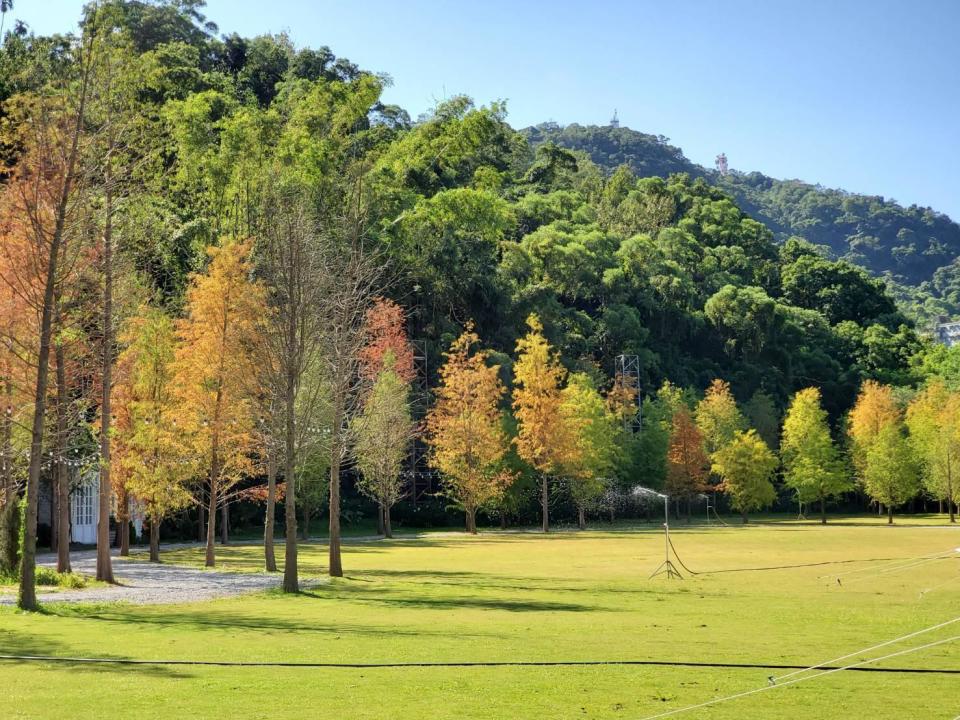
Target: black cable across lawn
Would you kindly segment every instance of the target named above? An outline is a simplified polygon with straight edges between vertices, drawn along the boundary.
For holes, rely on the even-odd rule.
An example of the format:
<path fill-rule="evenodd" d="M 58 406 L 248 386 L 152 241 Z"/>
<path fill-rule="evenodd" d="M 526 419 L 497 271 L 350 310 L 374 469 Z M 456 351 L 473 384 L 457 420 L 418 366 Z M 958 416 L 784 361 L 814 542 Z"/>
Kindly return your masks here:
<path fill-rule="evenodd" d="M 259 668 L 343 668 L 348 669 L 435 668 L 534 667 L 614 666 L 646 666 L 781 670 L 808 670 L 810 666 L 787 664 L 739 663 L 681 661 L 636 660 L 584 661 L 488 661 L 466 662 L 390 662 L 368 663 L 320 662 L 254 662 L 232 661 L 172 660 L 151 660 L 116 658 L 87 658 L 33 655 L 14 655 L 0 654 L 0 661 L 17 662 L 49 662 L 53 663 L 182 666 L 244 667 Z M 852 672 L 893 673 L 906 674 L 937 674 L 960 675 L 960 668 L 884 668 L 863 666 L 846 669 Z M 843 666 L 818 665 L 817 670 L 842 670 Z"/>

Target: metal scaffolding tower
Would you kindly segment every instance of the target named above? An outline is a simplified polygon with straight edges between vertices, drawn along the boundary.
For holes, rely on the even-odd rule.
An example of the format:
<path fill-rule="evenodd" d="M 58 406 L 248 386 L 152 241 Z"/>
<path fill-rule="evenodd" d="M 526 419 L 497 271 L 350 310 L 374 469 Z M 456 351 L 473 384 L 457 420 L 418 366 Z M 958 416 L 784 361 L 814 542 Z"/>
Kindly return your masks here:
<path fill-rule="evenodd" d="M 621 354 L 616 357 L 615 361 L 614 384 L 621 395 L 628 399 L 630 404 L 635 407 L 635 414 L 624 414 L 624 428 L 632 432 L 639 432 L 641 427 L 640 365 L 638 356 Z"/>

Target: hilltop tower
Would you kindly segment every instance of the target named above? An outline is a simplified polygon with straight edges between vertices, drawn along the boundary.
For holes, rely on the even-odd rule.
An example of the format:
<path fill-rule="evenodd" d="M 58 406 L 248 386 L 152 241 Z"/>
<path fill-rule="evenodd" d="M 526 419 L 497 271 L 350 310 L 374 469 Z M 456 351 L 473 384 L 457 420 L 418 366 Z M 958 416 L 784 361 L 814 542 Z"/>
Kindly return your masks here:
<path fill-rule="evenodd" d="M 715 160 L 715 165 L 717 170 L 721 176 L 726 176 L 729 172 L 727 156 L 726 157 L 725 153 L 720 153 Z"/>
<path fill-rule="evenodd" d="M 620 122 L 617 114 L 617 110 L 615 109 L 612 117 L 610 121 L 609 126 L 613 128 L 620 128 Z"/>

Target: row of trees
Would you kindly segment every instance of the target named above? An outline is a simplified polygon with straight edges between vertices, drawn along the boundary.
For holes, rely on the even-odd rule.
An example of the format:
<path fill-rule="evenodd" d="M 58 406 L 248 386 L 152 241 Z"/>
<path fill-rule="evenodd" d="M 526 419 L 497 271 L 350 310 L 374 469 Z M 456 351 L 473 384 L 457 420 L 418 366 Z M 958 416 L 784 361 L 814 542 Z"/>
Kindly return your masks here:
<path fill-rule="evenodd" d="M 121 542 L 127 542 L 130 500 L 140 502 L 151 524 L 151 555 L 156 560 L 160 520 L 189 503 L 201 504 L 206 514 L 207 565 L 213 565 L 216 518 L 239 489 L 240 481 L 266 469 L 268 510 L 265 564 L 274 570 L 272 505 L 282 491 L 286 514 L 284 589 L 297 591 L 296 487 L 303 474 L 329 471 L 331 522 L 330 572 L 341 575 L 339 539 L 339 470 L 355 450 L 371 485 L 376 483 L 376 424 L 383 424 L 385 394 L 406 402 L 396 369 L 402 349 L 360 373 L 364 350 L 375 341 L 371 312 L 384 279 L 382 259 L 369 243 L 370 203 L 364 180 L 370 168 L 352 148 L 357 118 L 364 118 L 380 84 L 368 75 L 340 88 L 356 95 L 356 102 L 324 95 L 330 84 L 302 80 L 274 151 L 238 164 L 225 186 L 194 186 L 190 191 L 212 200 L 229 192 L 233 205 L 218 204 L 214 242 L 204 243 L 208 259 L 189 279 L 181 303 L 154 285 L 137 258 L 158 228 L 151 207 L 164 175 L 165 122 L 150 101 L 151 56 L 139 53 L 121 2 L 88 5 L 77 38 L 14 39 L 23 54 L 16 78 L 19 92 L 5 101 L 10 155 L 0 206 L 4 418 L 1 492 L 6 531 L 15 536 L 18 499 L 25 495 L 19 605 L 36 608 L 34 568 L 40 475 L 55 470 L 60 568 L 69 569 L 69 496 L 72 477 L 84 467 L 99 474 L 97 578 L 113 582 L 109 549 L 110 511 L 115 504 Z"/>
<path fill-rule="evenodd" d="M 476 513 L 481 507 L 495 505 L 515 478 L 519 462 L 539 476 L 542 530 L 549 531 L 551 479 L 567 480 L 583 527 L 587 508 L 608 488 L 626 437 L 617 413 L 637 413 L 637 388 L 602 397 L 594 378 L 585 373 L 568 374 L 543 334 L 542 324 L 535 314 L 528 319 L 529 332 L 517 342 L 517 358 L 513 366 L 512 415 L 503 408 L 506 389 L 500 375 L 500 366 L 489 363 L 490 351 L 475 348 L 480 340 L 471 327 L 453 343 L 441 372 L 436 401 L 427 416 L 426 429 L 432 449 L 432 464 L 441 472 L 447 484 L 447 494 L 465 511 L 467 531 L 476 533 Z"/>
<path fill-rule="evenodd" d="M 763 481 L 746 482 L 739 468 L 765 468 L 779 441 L 777 408 L 808 384 L 823 388 L 823 407 L 834 419 L 849 409 L 864 378 L 915 386 L 934 353 L 916 336 L 878 281 L 796 239 L 776 247 L 770 230 L 741 211 L 725 193 L 687 175 L 637 178 L 625 167 L 608 176 L 584 154 L 545 143 L 535 149 L 506 123 L 504 105 L 476 108 L 468 98 L 452 97 L 419 123 L 380 100 L 386 79 L 361 70 L 326 49 L 296 49 L 285 36 L 215 38 L 195 2 L 103 0 L 86 9 L 78 35 L 35 37 L 19 25 L 0 46 L 0 338 L 0 387 L 7 412 L 0 419 L 0 526 L 15 527 L 19 498 L 26 497 L 21 605 L 31 608 L 40 477 L 54 481 L 61 568 L 69 565 L 69 488 L 80 472 L 100 475 L 98 577 L 110 581 L 109 516 L 113 504 L 124 542 L 131 497 L 143 505 L 150 521 L 154 558 L 161 519 L 187 504 L 201 507 L 211 564 L 216 530 L 231 499 L 250 492 L 266 502 L 265 566 L 277 568 L 273 543 L 276 502 L 285 500 L 284 586 L 297 589 L 297 508 L 305 520 L 321 492 L 330 508 L 330 573 L 340 575 L 341 468 L 352 466 L 360 488 L 377 502 L 385 532 L 403 487 L 398 471 L 412 435 L 420 433 L 431 445 L 431 461 L 473 527 L 478 509 L 508 503 L 520 474 L 537 478 L 544 530 L 559 481 L 570 490 L 582 519 L 611 482 L 671 485 L 683 496 L 708 481 L 749 509 L 767 502 Z M 641 390 L 648 394 L 666 379 L 698 388 L 723 376 L 746 398 L 741 420 L 711 431 L 707 408 L 730 408 L 729 388 L 711 388 L 702 408 L 673 386 L 645 403 L 643 433 L 624 432 Z M 412 408 L 413 355 L 407 334 L 426 346 L 426 367 L 438 367 L 438 349 L 449 348 L 431 409 Z M 639 386 L 600 372 L 620 353 L 638 356 Z M 790 445 L 779 446 L 788 480 Z"/>
<path fill-rule="evenodd" d="M 842 419 L 841 432 L 846 442 L 835 443 L 819 389 L 807 388 L 796 393 L 787 407 L 779 437 L 776 432 L 776 409 L 768 395 L 756 394 L 742 414 L 726 382 L 716 380 L 691 412 L 688 398 L 668 383 L 660 390 L 656 402 L 660 424 L 670 417 L 665 490 L 672 496 L 687 499 L 700 492 L 719 491 L 727 493 L 732 506 L 744 513 L 769 507 L 777 498 L 774 481 L 779 467 L 786 487 L 790 489 L 801 506 L 818 504 L 822 522 L 826 522 L 826 502 L 857 487 L 887 512 L 889 522 L 893 522 L 893 510 L 922 493 L 941 503 L 955 523 L 958 496 L 956 469 L 960 449 L 959 394 L 938 377 L 932 377 L 921 389 L 899 388 L 869 380 L 863 384 L 851 412 Z M 753 421 L 758 428 L 747 427 Z"/>

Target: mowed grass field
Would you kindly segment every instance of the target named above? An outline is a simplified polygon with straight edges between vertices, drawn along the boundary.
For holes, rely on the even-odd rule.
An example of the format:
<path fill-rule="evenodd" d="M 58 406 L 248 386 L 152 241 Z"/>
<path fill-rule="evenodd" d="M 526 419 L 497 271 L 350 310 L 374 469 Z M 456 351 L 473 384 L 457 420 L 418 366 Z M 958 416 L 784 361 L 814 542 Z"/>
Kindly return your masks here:
<path fill-rule="evenodd" d="M 931 523 L 890 527 L 869 521 L 822 526 L 783 522 L 743 527 L 677 526 L 672 535 L 679 554 L 692 570 L 713 572 L 672 580 L 647 578 L 663 558 L 663 535 L 652 525 L 581 532 L 434 534 L 391 541 L 355 542 L 345 547 L 345 579 L 323 580 L 327 547 L 312 543 L 301 548 L 302 572 L 319 579 L 298 597 L 271 593 L 179 606 L 48 606 L 46 614 L 27 615 L 0 609 L 0 653 L 152 659 L 368 663 L 651 660 L 811 665 L 960 616 L 960 530 Z M 101 718 L 107 713 L 140 718 L 538 718 L 641 718 L 767 685 L 767 677 L 790 671 L 646 666 L 323 668 L 84 665 L 2 661 L 2 718 Z M 841 672 L 674 716 L 684 718 L 896 718 L 953 719 L 960 716 L 960 675 Z M 960 669 L 960 640 L 881 663 L 881 667 Z M 261 550 L 251 546 L 219 549 L 219 569 L 258 571 Z M 870 654 L 876 656 L 960 634 L 960 623 Z M 165 552 L 166 561 L 201 563 L 201 550 Z M 952 552 L 952 557 L 901 567 L 889 561 Z M 777 569 L 749 569 L 842 561 L 856 562 Z"/>

